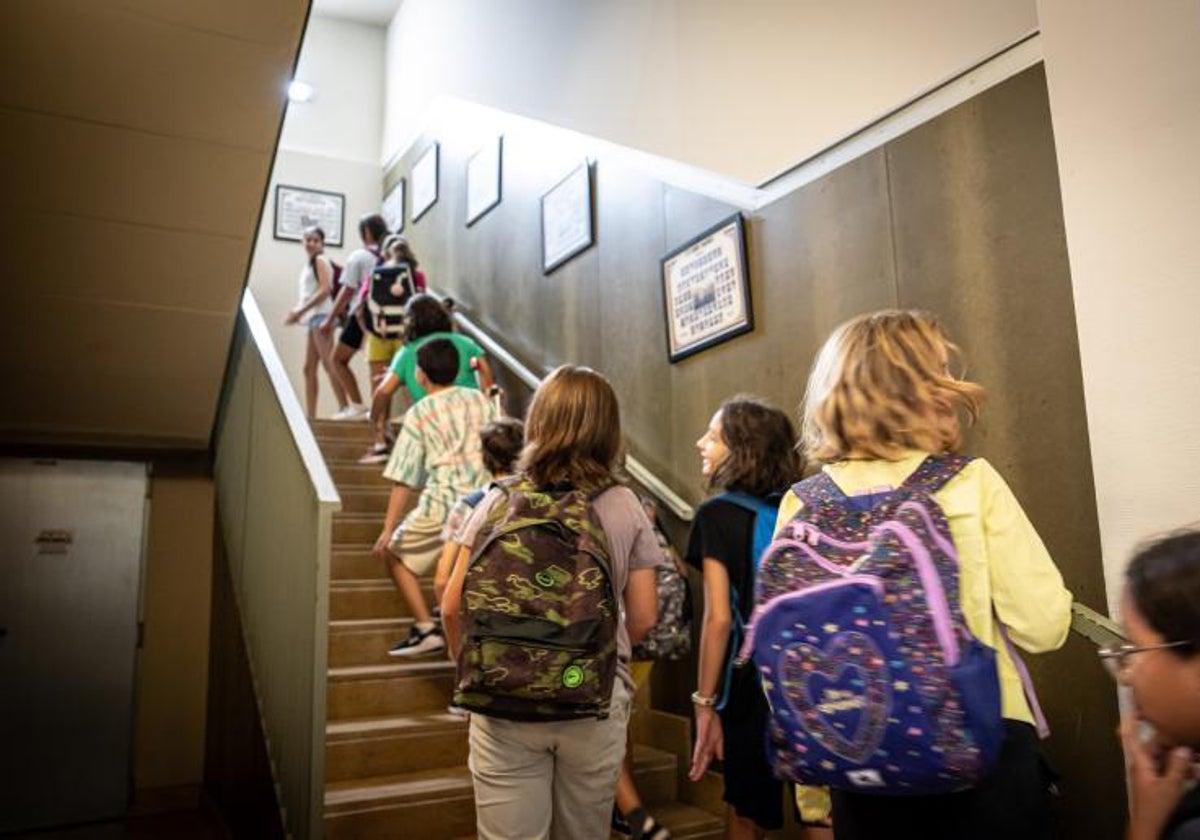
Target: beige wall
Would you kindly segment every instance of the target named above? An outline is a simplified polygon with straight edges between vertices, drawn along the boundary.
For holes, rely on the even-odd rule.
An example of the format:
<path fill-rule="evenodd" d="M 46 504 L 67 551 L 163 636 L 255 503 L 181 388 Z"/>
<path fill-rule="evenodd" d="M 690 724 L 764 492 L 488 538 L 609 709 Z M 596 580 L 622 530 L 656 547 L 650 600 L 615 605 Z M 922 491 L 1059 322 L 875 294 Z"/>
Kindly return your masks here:
<path fill-rule="evenodd" d="M 1034 0 L 915 0 L 901 4 L 857 0 L 829 3 L 764 0 L 610 0 L 588 3 L 553 0 L 406 0 L 388 30 L 386 107 L 383 151 L 386 158 L 403 151 L 422 126 L 428 105 L 439 95 L 451 95 L 581 132 L 754 183 L 773 176 L 1037 28 Z"/>
<path fill-rule="evenodd" d="M 282 320 L 298 299 L 298 276 L 306 260 L 300 243 L 273 239 L 274 187 L 279 183 L 341 193 L 346 196 L 344 246 L 327 251 L 332 259 L 344 265 L 349 252 L 360 245 L 356 221 L 365 213 L 378 212 L 381 196 L 379 157 L 382 111 L 384 28 L 315 16 L 309 22 L 295 77 L 315 86 L 313 101 L 289 104 L 251 266 L 249 286 L 255 294 L 296 393 L 303 399 L 302 371 L 306 349 L 306 332 L 302 326 L 285 327 Z M 319 416 L 328 416 L 337 409 L 324 372 L 319 375 L 320 391 Z M 369 380 L 361 353 L 354 365 L 365 398 Z"/>
<path fill-rule="evenodd" d="M 198 785 L 203 781 L 213 558 L 214 490 L 212 478 L 156 464 L 152 485 L 149 528 L 143 583 L 144 644 L 138 662 L 135 780 L 137 790 Z"/>
<path fill-rule="evenodd" d="M 1127 3 L 1122 0 L 1039 0 L 1051 110 L 1059 161 L 1066 232 L 1073 281 L 1103 552 L 1111 603 L 1116 603 L 1121 571 L 1135 543 L 1147 535 L 1197 520 L 1200 500 L 1200 438 L 1195 431 L 1200 408 L 1200 241 L 1196 228 L 1200 213 L 1200 168 L 1194 159 L 1200 143 L 1200 59 L 1194 37 L 1200 30 L 1200 2 Z"/>

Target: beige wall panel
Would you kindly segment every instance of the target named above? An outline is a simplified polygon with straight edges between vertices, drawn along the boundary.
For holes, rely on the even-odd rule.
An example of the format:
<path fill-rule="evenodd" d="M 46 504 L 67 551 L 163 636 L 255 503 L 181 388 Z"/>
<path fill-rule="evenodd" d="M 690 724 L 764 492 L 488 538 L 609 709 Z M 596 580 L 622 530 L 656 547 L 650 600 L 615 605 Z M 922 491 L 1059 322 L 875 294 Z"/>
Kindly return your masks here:
<path fill-rule="evenodd" d="M 39 210 L 231 236 L 249 240 L 254 229 L 270 162 L 270 152 L 249 151 L 0 108 L 0 181 L 6 185 L 3 203 Z M 211 280 L 238 288 L 245 278 L 238 276 Z"/>
<path fill-rule="evenodd" d="M 670 424 L 666 422 L 673 397 L 666 345 L 658 260 L 666 249 L 662 183 L 644 174 L 606 162 L 598 170 L 600 184 L 598 210 L 601 303 L 589 328 L 601 338 L 600 356 L 595 363 L 611 380 L 620 398 L 623 428 L 632 454 L 654 472 L 666 476 L 670 467 Z"/>
<path fill-rule="evenodd" d="M 135 786 L 141 788 L 199 784 L 203 781 L 213 552 L 214 486 L 210 477 L 172 476 L 169 471 L 157 471 L 153 480 L 143 588 L 144 643 L 138 661 L 138 705 L 136 729 Z"/>
<path fill-rule="evenodd" d="M 941 315 L 967 355 L 970 376 L 991 389 L 984 417 L 968 448 L 988 458 L 1005 476 L 1035 524 L 1078 599 L 1103 610 L 1104 589 L 1075 321 L 1044 75 L 1037 66 L 887 146 L 901 305 L 931 309 Z M 1116 724 L 1116 698 L 1093 653 L 1084 644 L 1032 662 L 1059 735 L 1048 744 L 1056 763 L 1073 769 L 1088 766 L 1088 797 L 1068 796 L 1061 815 L 1077 836 L 1114 836 L 1124 817 L 1120 757 L 1115 740 L 1081 733 L 1111 732 Z"/>
<path fill-rule="evenodd" d="M 0 430 L 99 431 L 149 439 L 157 436 L 192 439 L 202 448 L 208 446 L 234 316 L 92 303 L 67 298 L 31 297 L 29 311 L 39 315 L 13 322 L 8 334 L 13 350 L 0 360 L 0 374 L 20 399 L 4 401 L 0 408 Z M 47 316 L 56 327 L 53 339 L 46 332 Z"/>
<path fill-rule="evenodd" d="M 309 0 L 265 0 L 197 3 L 192 0 L 121 0 L 121 6 L 131 18 L 151 20 L 170 25 L 197 29 L 266 45 L 279 44 L 296 44 L 308 13 Z"/>
<path fill-rule="evenodd" d="M 272 149 L 287 79 L 279 70 L 289 65 L 295 42 L 278 38 L 272 48 L 212 32 L 167 24 L 116 7 L 83 0 L 43 0 L 12 5 L 4 24 L 23 34 L 0 52 L 0 77 L 12 81 L 0 90 L 0 100 L 4 105 L 133 128 L 161 134 L 207 140 L 269 153 Z"/>
<path fill-rule="evenodd" d="M 234 281 L 245 275 L 247 257 L 244 239 L 53 213 L 0 207 L 0 228 L 7 232 L 8 281 L 0 295 L 44 294 L 69 296 L 95 302 L 114 301 L 225 313 L 235 310 L 241 294 Z M 70 251 L 85 261 L 88 270 L 67 269 L 61 257 L 64 239 L 70 242 Z"/>

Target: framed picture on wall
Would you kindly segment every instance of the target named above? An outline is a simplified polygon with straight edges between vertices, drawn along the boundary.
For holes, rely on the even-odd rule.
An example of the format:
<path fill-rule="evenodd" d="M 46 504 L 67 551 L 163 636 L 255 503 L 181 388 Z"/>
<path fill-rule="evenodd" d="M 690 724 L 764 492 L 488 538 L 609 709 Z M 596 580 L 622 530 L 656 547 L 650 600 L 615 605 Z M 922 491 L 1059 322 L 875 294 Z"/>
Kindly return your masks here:
<path fill-rule="evenodd" d="M 438 198 L 439 144 L 435 142 L 426 150 L 413 166 L 411 173 L 412 200 L 411 217 L 414 223 L 431 208 Z"/>
<path fill-rule="evenodd" d="M 274 238 L 278 240 L 302 241 L 304 229 L 314 226 L 320 226 L 325 234 L 326 246 L 339 247 L 343 245 L 345 205 L 345 198 L 343 194 L 293 186 L 277 185 L 275 193 L 274 224 Z"/>
<path fill-rule="evenodd" d="M 740 213 L 726 219 L 663 256 L 660 260 L 669 360 L 673 363 L 753 329 L 753 314 L 746 260 L 744 221 Z"/>
<path fill-rule="evenodd" d="M 544 273 L 548 274 L 593 244 L 594 238 L 592 184 L 592 166 L 585 160 L 541 197 L 541 219 Z"/>
<path fill-rule="evenodd" d="M 382 203 L 381 212 L 391 232 L 401 232 L 404 227 L 404 214 L 406 182 L 404 178 L 400 178 L 384 198 Z"/>
<path fill-rule="evenodd" d="M 469 158 L 466 169 L 466 223 L 468 227 L 501 202 L 502 136 L 496 136 L 488 141 Z"/>

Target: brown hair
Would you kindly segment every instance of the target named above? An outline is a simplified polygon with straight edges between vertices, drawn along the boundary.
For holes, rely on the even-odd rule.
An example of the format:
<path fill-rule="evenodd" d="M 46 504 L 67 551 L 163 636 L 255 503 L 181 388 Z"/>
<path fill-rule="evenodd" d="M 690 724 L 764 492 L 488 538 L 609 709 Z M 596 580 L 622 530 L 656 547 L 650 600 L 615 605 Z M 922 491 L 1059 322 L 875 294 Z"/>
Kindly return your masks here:
<path fill-rule="evenodd" d="M 514 466 L 520 456 L 524 443 L 524 423 L 516 418 L 505 417 L 491 421 L 483 426 L 481 433 L 482 456 L 485 468 L 494 476 L 505 475 L 513 472 Z"/>
<path fill-rule="evenodd" d="M 1169 649 L 1171 653 L 1185 658 L 1194 655 L 1200 642 L 1200 530 L 1182 530 L 1140 546 L 1126 570 L 1125 576 L 1128 595 L 1144 618 L 1168 643 L 1179 642 L 1189 643 Z"/>
<path fill-rule="evenodd" d="M 710 487 L 741 491 L 758 496 L 784 491 L 801 477 L 801 460 L 796 450 L 797 440 L 794 426 L 786 413 L 753 396 L 739 395 L 724 402 L 720 408 L 721 436 L 730 453 L 716 469 L 710 479 Z"/>
<path fill-rule="evenodd" d="M 526 418 L 526 444 L 521 461 L 521 469 L 536 485 L 543 486 L 565 483 L 579 489 L 592 489 L 614 480 L 613 473 L 621 448 L 619 407 L 615 392 L 606 378 L 590 368 L 564 365 L 554 370 L 535 392 Z"/>
<path fill-rule="evenodd" d="M 938 454 L 955 451 L 961 444 L 960 412 L 965 413 L 969 424 L 977 420 L 986 391 L 979 385 L 956 376 L 950 370 L 951 359 L 961 355 L 932 314 L 913 310 L 886 310 L 856 317 L 837 328 L 825 343 L 815 361 L 808 382 L 802 410 L 803 440 L 808 457 L 826 463 L 852 457 L 894 459 L 907 447 Z"/>

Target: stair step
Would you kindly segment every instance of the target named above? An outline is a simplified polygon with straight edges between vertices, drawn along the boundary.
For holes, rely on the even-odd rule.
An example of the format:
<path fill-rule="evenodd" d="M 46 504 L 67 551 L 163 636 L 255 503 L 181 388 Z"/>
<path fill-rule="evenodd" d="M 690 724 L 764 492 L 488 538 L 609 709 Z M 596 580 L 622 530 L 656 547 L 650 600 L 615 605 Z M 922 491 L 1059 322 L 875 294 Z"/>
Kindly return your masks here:
<path fill-rule="evenodd" d="M 473 785 L 469 771 L 463 766 L 328 784 L 325 793 L 325 837 L 331 840 L 357 840 L 361 838 L 401 837 L 410 834 L 427 838 L 452 838 L 474 831 Z"/>
<path fill-rule="evenodd" d="M 333 520 L 332 533 L 332 543 L 339 546 L 347 544 L 368 544 L 373 545 L 380 534 L 384 523 L 384 518 L 383 514 L 365 513 L 336 513 Z"/>
<path fill-rule="evenodd" d="M 327 460 L 327 464 L 336 487 L 349 486 L 391 487 L 392 482 L 382 476 L 384 465 L 359 465 L 351 461 Z"/>
<path fill-rule="evenodd" d="M 373 436 L 369 434 L 362 439 L 345 437 L 321 437 L 317 439 L 319 447 L 326 461 L 355 462 L 364 455 L 373 446 L 374 440 Z M 380 464 L 381 469 L 384 464 Z"/>
<path fill-rule="evenodd" d="M 351 421 L 316 420 L 309 423 L 318 442 L 327 439 L 336 439 L 369 442 L 374 434 L 370 425 L 366 419 Z"/>
<path fill-rule="evenodd" d="M 411 617 L 411 611 L 403 597 L 389 578 L 374 578 L 362 580 L 336 580 L 331 583 L 329 601 L 329 617 L 331 621 L 359 619 L 389 619 Z M 421 579 L 421 588 L 427 604 L 431 609 L 434 605 L 432 579 L 428 577 Z"/>
<path fill-rule="evenodd" d="M 378 514 L 381 522 L 385 513 L 390 493 L 390 487 L 345 485 L 338 488 L 339 495 L 342 501 L 342 514 Z"/>
<path fill-rule="evenodd" d="M 331 782 L 410 773 L 429 769 L 464 766 L 468 757 L 467 719 L 443 711 L 423 714 L 345 720 L 328 723 L 326 730 L 326 781 Z"/>
<path fill-rule="evenodd" d="M 348 620 L 330 622 L 328 667 L 348 667 L 361 665 L 390 663 L 396 661 L 388 657 L 388 650 L 399 640 L 408 635 L 412 622 L 412 618 L 389 618 L 383 619 Z"/>
<path fill-rule="evenodd" d="M 424 837 L 467 837 L 474 828 L 474 803 L 471 777 L 465 765 L 328 782 L 325 795 L 326 837 L 334 838 L 384 837 L 399 836 L 403 829 L 419 825 Z M 720 819 L 697 808 L 647 796 L 647 792 L 655 789 L 657 775 L 674 772 L 675 757 L 657 750 L 634 746 L 635 775 L 640 793 L 658 820 L 669 827 L 679 824 L 682 838 L 720 837 L 723 826 Z M 437 715 L 423 717 L 397 718 L 347 722 L 338 735 L 347 741 L 375 727 L 392 735 L 379 738 L 381 742 L 397 737 L 397 733 L 436 725 Z M 337 755 L 337 742 L 331 737 L 327 745 L 330 757 Z M 400 743 L 387 743 L 386 748 L 399 752 Z M 461 724 L 463 747 L 465 751 L 465 724 Z"/>
<path fill-rule="evenodd" d="M 386 567 L 380 562 L 371 557 L 373 544 L 346 544 L 333 546 L 331 557 L 331 584 L 354 580 L 390 580 Z"/>
<path fill-rule="evenodd" d="M 412 660 L 393 660 L 393 664 L 340 667 L 328 669 L 327 722 L 340 721 L 353 718 L 397 716 L 444 711 L 450 700 L 454 681 L 454 665 L 440 653 Z"/>

